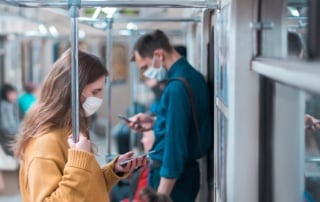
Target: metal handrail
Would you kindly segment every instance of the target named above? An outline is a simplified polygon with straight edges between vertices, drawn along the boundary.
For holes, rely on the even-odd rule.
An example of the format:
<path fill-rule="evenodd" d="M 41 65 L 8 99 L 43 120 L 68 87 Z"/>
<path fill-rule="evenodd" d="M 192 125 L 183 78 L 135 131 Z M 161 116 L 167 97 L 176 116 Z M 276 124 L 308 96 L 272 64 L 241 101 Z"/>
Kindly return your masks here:
<path fill-rule="evenodd" d="M 106 7 L 165 7 L 188 8 L 218 8 L 218 3 L 209 0 L 203 1 L 195 0 L 185 1 L 181 0 L 155 1 L 152 2 L 147 0 L 120 0 L 122 1 L 116 0 L 112 0 L 108 1 L 104 0 L 95 0 L 93 1 L 83 0 L 77 4 L 76 3 L 72 4 L 73 6 L 86 7 L 97 7 L 101 6 Z M 5 3 L 16 6 L 27 7 L 55 7 L 62 8 L 60 7 L 66 8 L 71 6 L 68 1 L 46 0 L 39 1 L 33 0 L 4 0 Z"/>
<path fill-rule="evenodd" d="M 147 22 L 201 22 L 201 21 L 200 17 L 197 17 L 193 18 L 113 18 L 112 21 L 116 23 L 119 22 L 119 23 L 126 22 L 142 23 Z M 98 18 L 94 19 L 89 17 L 78 17 L 79 21 L 88 22 L 93 22 L 91 23 L 98 22 L 106 22 L 110 21 L 110 18 Z"/>
<path fill-rule="evenodd" d="M 72 75 L 71 73 L 72 89 L 72 128 L 73 140 L 74 142 L 78 142 L 79 138 L 79 108 L 80 110 L 79 101 L 79 63 L 78 48 L 79 36 L 78 31 L 79 33 L 78 25 L 79 7 L 75 6 L 71 6 L 73 7 L 70 7 L 71 27 L 72 27 L 71 42 L 72 50 L 71 48 L 72 53 L 71 57 L 72 63 Z"/>

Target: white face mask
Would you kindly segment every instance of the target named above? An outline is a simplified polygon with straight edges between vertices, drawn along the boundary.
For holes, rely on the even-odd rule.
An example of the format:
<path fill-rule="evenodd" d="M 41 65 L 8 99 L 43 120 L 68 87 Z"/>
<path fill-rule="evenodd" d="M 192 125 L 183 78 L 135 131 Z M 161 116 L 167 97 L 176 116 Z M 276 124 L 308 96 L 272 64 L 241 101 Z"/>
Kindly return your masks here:
<path fill-rule="evenodd" d="M 155 55 L 153 58 L 152 66 L 147 69 L 144 73 L 144 76 L 148 78 L 153 79 L 160 81 L 166 80 L 167 78 L 167 72 L 165 68 L 163 66 L 162 61 L 160 61 L 160 66 L 159 68 L 155 68 L 154 66 L 155 62 Z"/>
<path fill-rule="evenodd" d="M 95 113 L 99 108 L 101 105 L 103 101 L 102 99 L 95 97 L 87 97 L 83 104 L 82 105 L 83 108 L 85 112 L 86 117 L 88 117 Z"/>

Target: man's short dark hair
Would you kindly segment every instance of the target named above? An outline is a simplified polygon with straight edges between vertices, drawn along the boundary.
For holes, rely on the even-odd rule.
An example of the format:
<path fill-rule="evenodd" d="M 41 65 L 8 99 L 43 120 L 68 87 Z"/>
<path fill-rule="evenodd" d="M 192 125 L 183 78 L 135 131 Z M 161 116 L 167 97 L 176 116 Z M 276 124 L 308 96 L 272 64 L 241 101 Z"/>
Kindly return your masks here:
<path fill-rule="evenodd" d="M 163 31 L 159 30 L 155 30 L 155 31 L 146 34 L 139 38 L 135 44 L 133 50 L 133 56 L 135 51 L 137 51 L 142 58 L 148 57 L 152 58 L 155 50 L 158 49 L 163 49 L 167 52 L 169 53 L 172 51 L 172 47 L 170 43 L 168 38 Z M 135 60 L 134 56 L 130 59 L 133 61 Z"/>

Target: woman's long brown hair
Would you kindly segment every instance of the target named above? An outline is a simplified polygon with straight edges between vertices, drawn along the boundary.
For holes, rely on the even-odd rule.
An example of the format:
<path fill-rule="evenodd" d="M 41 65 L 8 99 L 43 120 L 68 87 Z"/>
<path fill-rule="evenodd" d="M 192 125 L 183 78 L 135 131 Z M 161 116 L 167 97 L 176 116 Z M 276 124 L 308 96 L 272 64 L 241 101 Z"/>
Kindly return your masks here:
<path fill-rule="evenodd" d="M 16 142 L 13 146 L 14 153 L 16 157 L 22 158 L 24 152 L 29 141 L 34 137 L 44 135 L 54 129 L 65 129 L 71 132 L 72 126 L 71 88 L 71 51 L 69 49 L 58 59 L 43 81 L 41 88 L 39 99 L 32 107 L 25 117 L 20 133 L 17 138 Z M 85 86 L 97 80 L 102 76 L 107 76 L 108 74 L 107 70 L 101 62 L 98 57 L 79 50 L 79 97 Z M 84 114 L 84 109 L 80 107 L 79 127 L 81 132 L 89 137 L 88 128 L 88 121 Z"/>

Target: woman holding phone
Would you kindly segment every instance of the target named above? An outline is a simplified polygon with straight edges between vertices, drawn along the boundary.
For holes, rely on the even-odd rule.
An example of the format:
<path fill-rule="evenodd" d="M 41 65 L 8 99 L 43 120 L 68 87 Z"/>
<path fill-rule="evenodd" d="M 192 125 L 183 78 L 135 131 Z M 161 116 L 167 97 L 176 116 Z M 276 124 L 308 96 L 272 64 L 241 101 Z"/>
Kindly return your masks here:
<path fill-rule="evenodd" d="M 108 73 L 98 57 L 79 50 L 79 90 L 80 110 L 79 122 L 80 128 L 79 141 L 75 143 L 72 139 L 71 88 L 71 52 L 69 49 L 60 57 L 44 80 L 41 88 L 39 100 L 32 107 L 25 118 L 21 131 L 15 146 L 15 155 L 21 159 L 20 178 L 20 188 L 24 202 L 42 202 L 46 201 L 55 202 L 79 202 L 83 201 L 88 202 L 102 202 L 109 201 L 108 194 L 114 184 L 123 178 L 127 177 L 132 170 L 145 164 L 142 158 L 130 162 L 124 167 L 120 166 L 121 162 L 131 158 L 134 152 L 129 152 L 123 155 L 118 156 L 111 162 L 101 168 L 95 158 L 92 147 L 88 125 L 88 117 L 95 113 L 102 103 L 102 92 Z"/>

